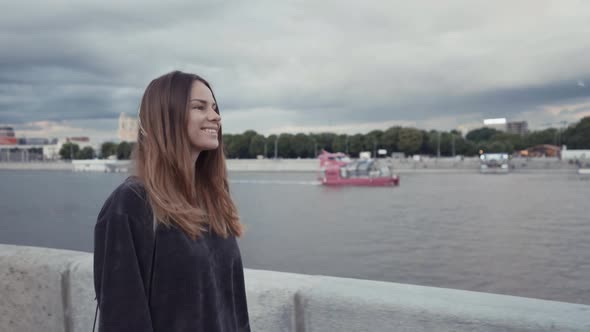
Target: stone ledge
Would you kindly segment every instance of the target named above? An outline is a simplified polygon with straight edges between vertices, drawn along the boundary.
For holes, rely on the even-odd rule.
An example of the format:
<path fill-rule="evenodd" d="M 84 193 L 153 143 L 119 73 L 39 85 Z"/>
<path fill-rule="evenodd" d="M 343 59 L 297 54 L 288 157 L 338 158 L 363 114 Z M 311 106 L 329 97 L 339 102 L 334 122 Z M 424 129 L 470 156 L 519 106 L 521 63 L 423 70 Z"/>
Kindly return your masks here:
<path fill-rule="evenodd" d="M 590 306 L 560 302 L 459 290 L 402 284 L 328 277 L 317 277 L 314 287 L 300 292 L 306 332 L 323 331 L 457 331 L 590 331 Z"/>
<path fill-rule="evenodd" d="M 245 277 L 251 326 L 254 331 L 430 331 L 590 331 L 590 305 L 584 305 L 440 288 L 362 280 L 245 269 Z M 0 244 L 0 330 L 13 332 L 28 331 L 90 331 L 93 323 L 95 308 L 91 253 Z"/>

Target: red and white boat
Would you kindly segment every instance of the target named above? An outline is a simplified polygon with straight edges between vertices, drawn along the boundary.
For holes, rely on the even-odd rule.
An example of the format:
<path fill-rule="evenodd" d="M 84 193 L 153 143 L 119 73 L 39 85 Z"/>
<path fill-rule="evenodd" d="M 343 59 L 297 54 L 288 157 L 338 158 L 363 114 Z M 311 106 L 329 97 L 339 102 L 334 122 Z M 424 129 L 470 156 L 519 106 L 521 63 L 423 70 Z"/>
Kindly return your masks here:
<path fill-rule="evenodd" d="M 343 153 L 330 153 L 325 150 L 319 155 L 320 165 L 320 173 L 318 179 L 323 185 L 338 186 L 346 185 L 365 186 L 394 186 L 399 185 L 400 178 L 391 172 L 390 168 L 386 166 L 380 167 L 373 159 L 361 159 L 353 161 Z"/>

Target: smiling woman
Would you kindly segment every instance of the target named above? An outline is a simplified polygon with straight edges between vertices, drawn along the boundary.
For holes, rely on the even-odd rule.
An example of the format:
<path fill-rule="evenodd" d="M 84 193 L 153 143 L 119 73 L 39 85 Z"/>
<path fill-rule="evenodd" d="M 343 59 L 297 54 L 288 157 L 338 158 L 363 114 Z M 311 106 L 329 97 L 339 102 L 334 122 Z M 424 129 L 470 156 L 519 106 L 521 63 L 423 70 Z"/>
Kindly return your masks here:
<path fill-rule="evenodd" d="M 221 120 L 215 97 L 208 82 L 196 75 L 175 71 L 153 80 L 147 88 L 142 99 L 139 114 L 140 131 L 134 153 L 135 175 L 127 179 L 107 199 L 100 213 L 95 227 L 94 278 L 100 316 L 99 331 L 250 331 L 241 257 L 235 238 L 243 233 L 236 208 L 230 195 L 222 146 Z"/>
<path fill-rule="evenodd" d="M 192 83 L 189 102 L 190 108 L 188 119 L 188 134 L 193 152 L 193 159 L 196 161 L 199 151 L 210 150 L 217 149 L 219 144 L 218 137 L 218 133 L 220 129 L 220 123 L 221 119 L 219 115 L 217 105 L 210 88 L 202 81 L 197 80 Z"/>

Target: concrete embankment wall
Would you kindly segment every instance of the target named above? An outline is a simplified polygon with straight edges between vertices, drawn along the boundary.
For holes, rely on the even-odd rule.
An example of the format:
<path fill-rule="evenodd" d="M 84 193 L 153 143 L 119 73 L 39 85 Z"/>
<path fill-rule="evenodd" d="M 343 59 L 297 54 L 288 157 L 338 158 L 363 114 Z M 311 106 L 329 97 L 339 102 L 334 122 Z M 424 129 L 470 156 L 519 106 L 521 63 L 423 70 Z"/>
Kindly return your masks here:
<path fill-rule="evenodd" d="M 380 161 L 393 167 L 394 172 L 398 173 L 419 172 L 435 172 L 439 171 L 448 172 L 479 172 L 479 158 L 466 158 L 462 160 L 451 158 L 427 158 L 419 161 L 408 159 L 385 159 Z M 227 166 L 229 171 L 289 172 L 317 172 L 319 167 L 319 161 L 315 159 L 265 159 L 261 160 L 253 159 L 228 159 Z M 545 170 L 569 172 L 575 172 L 576 166 L 571 161 L 548 158 L 527 159 L 523 158 L 516 158 L 511 160 L 511 167 L 514 172 L 540 171 Z M 73 163 L 65 162 L 31 162 L 27 163 L 13 162 L 1 162 L 0 170 L 51 170 L 74 171 Z"/>
<path fill-rule="evenodd" d="M 590 306 L 501 295 L 391 283 L 320 276 L 314 276 L 246 269 L 245 273 L 248 303 L 252 331 L 294 331 L 298 332 L 337 331 L 484 331 L 590 331 Z M 0 330 L 8 332 L 57 331 L 74 332 L 91 331 L 95 308 L 91 253 L 8 245 L 0 245 Z"/>
<path fill-rule="evenodd" d="M 66 162 L 0 162 L 0 170 L 27 170 L 60 171 L 73 171 L 73 167 L 72 163 Z"/>

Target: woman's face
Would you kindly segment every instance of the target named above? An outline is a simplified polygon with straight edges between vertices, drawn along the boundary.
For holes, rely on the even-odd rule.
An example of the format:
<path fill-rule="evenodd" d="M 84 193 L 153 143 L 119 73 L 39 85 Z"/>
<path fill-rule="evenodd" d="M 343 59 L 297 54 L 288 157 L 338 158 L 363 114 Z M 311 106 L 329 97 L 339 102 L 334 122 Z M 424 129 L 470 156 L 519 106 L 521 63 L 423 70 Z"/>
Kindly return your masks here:
<path fill-rule="evenodd" d="M 193 151 L 197 153 L 203 151 L 217 149 L 219 144 L 218 137 L 221 124 L 221 119 L 219 115 L 216 111 L 217 107 L 211 91 L 207 86 L 200 81 L 197 80 L 192 83 L 189 100 L 189 113 L 187 129 L 190 141 Z"/>

